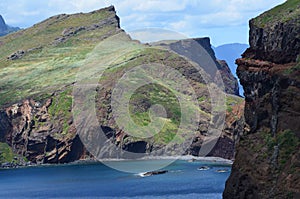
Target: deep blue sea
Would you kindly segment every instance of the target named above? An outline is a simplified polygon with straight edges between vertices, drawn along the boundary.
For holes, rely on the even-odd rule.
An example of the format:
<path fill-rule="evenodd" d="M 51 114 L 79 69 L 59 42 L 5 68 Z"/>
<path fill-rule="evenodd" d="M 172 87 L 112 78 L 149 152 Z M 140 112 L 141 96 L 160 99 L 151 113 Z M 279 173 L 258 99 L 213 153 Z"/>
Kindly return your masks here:
<path fill-rule="evenodd" d="M 142 177 L 137 174 L 121 172 L 110 168 L 100 163 L 81 164 L 73 165 L 45 166 L 0 170 L 0 198 L 95 198 L 103 198 L 107 199 L 114 198 L 134 198 L 138 199 L 143 198 L 191 199 L 195 198 L 200 199 L 217 199 L 222 198 L 222 193 L 224 189 L 226 180 L 229 176 L 231 167 L 207 162 L 189 162 L 185 160 L 178 160 L 165 168 L 169 172 L 165 174 L 146 177 Z M 209 170 L 198 170 L 199 166 L 209 166 Z M 220 169 L 225 169 L 230 171 L 221 173 L 216 171 Z M 162 160 L 146 160 L 150 162 Z M 134 160 L 130 164 L 135 165 Z M 122 161 L 116 164 L 124 164 Z"/>

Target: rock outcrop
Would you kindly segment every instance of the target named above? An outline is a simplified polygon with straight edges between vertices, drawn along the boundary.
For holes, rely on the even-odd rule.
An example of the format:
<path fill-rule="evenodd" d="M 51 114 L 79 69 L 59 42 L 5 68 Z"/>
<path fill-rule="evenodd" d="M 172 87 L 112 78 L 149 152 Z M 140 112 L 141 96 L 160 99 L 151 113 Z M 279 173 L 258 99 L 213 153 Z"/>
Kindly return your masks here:
<path fill-rule="evenodd" d="M 296 1 L 290 0 L 284 4 L 250 21 L 250 48 L 244 53 L 243 58 L 236 61 L 239 66 L 237 72 L 245 92 L 245 125 L 244 130 L 239 142 L 231 174 L 227 182 L 223 197 L 228 199 L 241 198 L 299 198 L 300 196 L 300 128 L 299 120 L 300 116 L 300 65 L 299 61 L 300 43 L 299 37 L 300 29 L 299 19 L 300 21 L 299 3 L 295 4 Z M 273 16 L 273 18 L 269 18 L 270 22 L 261 26 L 266 16 Z M 285 14 L 294 16 L 288 19 L 284 19 Z M 280 13 L 279 18 L 275 15 Z M 279 19 L 274 21 L 274 18 Z"/>
<path fill-rule="evenodd" d="M 162 170 L 158 171 L 153 171 L 147 172 L 142 174 L 143 177 L 149 176 L 158 175 L 164 174 L 168 172 L 167 170 Z"/>
<path fill-rule="evenodd" d="M 82 144 L 78 135 L 76 135 L 76 131 L 73 124 L 72 117 L 66 117 L 66 115 L 60 115 L 54 112 L 49 113 L 49 108 L 56 105 L 52 103 L 52 98 L 50 98 L 43 102 L 31 100 L 25 100 L 21 103 L 12 106 L 1 112 L 1 122 L 0 137 L 2 142 L 4 141 L 10 145 L 15 153 L 24 157 L 32 163 L 38 164 L 45 163 L 66 163 L 89 157 L 89 155 Z M 67 120 L 68 127 L 65 127 L 63 122 Z"/>

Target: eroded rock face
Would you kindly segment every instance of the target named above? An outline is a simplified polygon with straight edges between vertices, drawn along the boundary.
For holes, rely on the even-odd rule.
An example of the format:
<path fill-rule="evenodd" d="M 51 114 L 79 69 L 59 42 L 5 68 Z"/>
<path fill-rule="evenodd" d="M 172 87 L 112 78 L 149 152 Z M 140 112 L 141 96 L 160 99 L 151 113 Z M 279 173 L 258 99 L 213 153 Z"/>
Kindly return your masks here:
<path fill-rule="evenodd" d="M 245 124 L 242 136 L 237 146 L 237 150 L 231 174 L 226 183 L 226 187 L 223 195 L 224 199 L 245 198 L 300 198 L 300 149 L 300 126 L 299 122 L 300 114 L 300 77 L 299 62 L 295 63 L 300 51 L 299 46 L 299 24 L 294 22 L 300 18 L 282 23 L 274 23 L 273 26 L 268 26 L 264 28 L 258 27 L 251 20 L 250 25 L 250 43 L 251 47 L 243 54 L 244 58 L 236 60 L 238 67 L 237 72 L 245 92 Z"/>
<path fill-rule="evenodd" d="M 244 87 L 246 100 L 245 107 L 245 118 L 246 124 L 242 138 L 237 148 L 236 160 L 233 166 L 232 173 L 226 184 L 226 188 L 224 194 L 224 198 L 284 198 L 289 194 L 294 196 L 298 194 L 300 189 L 299 172 L 299 167 L 300 161 L 295 159 L 299 156 L 299 142 L 297 141 L 300 137 L 300 126 L 299 122 L 300 110 L 300 94 L 299 96 L 300 88 L 299 79 L 281 74 L 294 65 L 276 65 L 276 64 L 251 60 L 241 59 L 237 61 L 238 65 L 238 74 L 241 79 L 241 83 Z M 299 70 L 296 75 L 299 76 Z M 282 178 L 282 181 L 277 180 Z M 290 139 L 295 141 L 289 141 Z"/>
<path fill-rule="evenodd" d="M 65 136 L 62 136 L 63 126 L 58 117 L 58 121 L 53 121 L 53 118 L 49 112 L 49 108 L 52 104 L 52 100 L 51 98 L 43 102 L 39 102 L 32 100 L 25 100 L 19 104 L 15 104 L 7 108 L 5 112 L 1 112 L 1 141 L 7 142 L 12 148 L 14 152 L 26 158 L 33 163 L 65 163 L 74 161 L 89 156 L 80 140 L 78 135 L 76 135 L 76 131 L 72 122 L 72 118 L 70 118 L 69 126 Z"/>

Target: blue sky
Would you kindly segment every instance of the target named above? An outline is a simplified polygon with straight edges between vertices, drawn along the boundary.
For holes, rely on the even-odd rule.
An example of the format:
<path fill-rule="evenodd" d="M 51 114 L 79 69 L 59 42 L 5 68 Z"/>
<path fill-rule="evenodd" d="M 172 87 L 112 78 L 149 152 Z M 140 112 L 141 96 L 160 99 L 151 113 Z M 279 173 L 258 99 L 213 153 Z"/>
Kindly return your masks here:
<path fill-rule="evenodd" d="M 114 5 L 121 20 L 121 27 L 129 32 L 137 29 L 152 28 L 162 28 L 178 32 L 190 37 L 200 37 L 209 36 L 213 45 L 216 46 L 228 43 L 248 43 L 248 21 L 252 18 L 271 8 L 286 1 L 284 0 L 185 0 L 41 0 L 13 0 L 15 1 L 0 0 L 0 13 L 9 25 L 16 26 L 24 28 L 29 27 L 38 22 L 56 14 L 66 13 L 68 14 L 80 12 L 88 12 L 102 8 L 110 5 Z"/>

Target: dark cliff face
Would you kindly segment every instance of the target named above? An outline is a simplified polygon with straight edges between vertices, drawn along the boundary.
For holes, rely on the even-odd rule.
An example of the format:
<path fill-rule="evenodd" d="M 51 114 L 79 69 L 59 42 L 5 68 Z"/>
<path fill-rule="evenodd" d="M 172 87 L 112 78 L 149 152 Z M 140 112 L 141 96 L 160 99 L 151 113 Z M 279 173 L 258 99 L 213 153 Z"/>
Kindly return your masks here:
<path fill-rule="evenodd" d="M 300 126 L 299 122 L 300 112 L 300 93 L 299 70 L 292 75 L 283 74 L 295 65 L 278 65 L 267 62 L 263 62 L 255 60 L 247 60 L 241 59 L 236 62 L 239 64 L 238 70 L 238 74 L 241 79 L 241 83 L 244 87 L 246 100 L 245 107 L 245 119 L 246 125 L 242 136 L 237 148 L 236 156 L 231 175 L 226 184 L 226 188 L 224 192 L 224 198 L 286 198 L 288 195 L 295 196 L 299 193 L 300 184 L 299 177 L 299 163 Z"/>
<path fill-rule="evenodd" d="M 250 48 L 244 53 L 243 58 L 250 58 L 260 60 L 269 61 L 274 63 L 281 64 L 295 62 L 300 51 L 300 7 L 299 0 L 288 0 L 283 4 L 279 5 L 272 9 L 251 20 L 250 21 L 250 36 L 249 40 Z"/>
<path fill-rule="evenodd" d="M 256 26 L 254 20 L 250 21 L 250 47 L 243 55 L 242 57 L 268 61 L 275 63 L 282 64 L 292 62 L 296 62 L 297 57 L 300 51 L 300 17 L 289 21 L 285 23 L 277 23 L 270 27 L 262 28 Z"/>
<path fill-rule="evenodd" d="M 300 126 L 299 122 L 300 114 L 300 63 L 296 61 L 299 54 L 299 31 L 300 25 L 294 21 L 299 21 L 300 14 L 292 15 L 297 17 L 287 21 L 277 21 L 268 24 L 263 28 L 255 23 L 264 20 L 265 14 L 256 19 L 250 21 L 250 41 L 251 47 L 244 53 L 243 58 L 236 61 L 238 65 L 237 73 L 244 88 L 245 94 L 245 126 L 237 148 L 235 160 L 230 177 L 226 183 L 226 187 L 222 197 L 227 198 L 299 198 L 300 194 Z M 277 7 L 276 10 L 284 8 L 290 4 L 283 4 L 283 6 Z M 272 11 L 266 14 L 275 13 Z"/>

